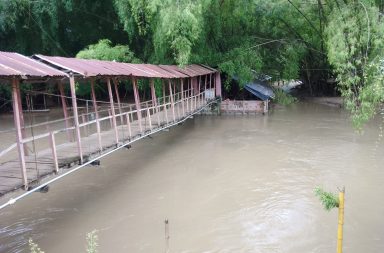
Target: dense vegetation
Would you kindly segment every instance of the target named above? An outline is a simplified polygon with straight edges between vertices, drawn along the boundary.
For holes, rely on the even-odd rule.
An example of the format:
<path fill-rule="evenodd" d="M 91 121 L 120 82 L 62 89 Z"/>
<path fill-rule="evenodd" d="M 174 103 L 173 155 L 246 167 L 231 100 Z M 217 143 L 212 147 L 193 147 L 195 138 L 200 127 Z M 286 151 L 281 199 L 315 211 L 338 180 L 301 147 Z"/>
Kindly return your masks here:
<path fill-rule="evenodd" d="M 111 57 L 123 61 L 139 61 L 153 63 L 175 63 L 181 66 L 190 63 L 202 63 L 217 67 L 227 76 L 237 76 L 241 85 L 253 78 L 252 70 L 270 75 L 276 80 L 301 79 L 310 95 L 320 95 L 333 92 L 336 82 L 338 90 L 346 100 L 346 105 L 353 115 L 354 122 L 359 126 L 373 116 L 383 99 L 383 42 L 384 36 L 382 12 L 384 5 L 383 0 L 241 0 L 76 0 L 57 0 L 41 1 L 19 0 L 0 0 L 0 50 L 15 51 L 27 54 L 39 53 L 69 56 L 74 56 L 81 50 L 91 44 L 96 44 L 78 56 L 100 58 Z M 228 81 L 224 83 L 227 88 L 232 84 Z"/>

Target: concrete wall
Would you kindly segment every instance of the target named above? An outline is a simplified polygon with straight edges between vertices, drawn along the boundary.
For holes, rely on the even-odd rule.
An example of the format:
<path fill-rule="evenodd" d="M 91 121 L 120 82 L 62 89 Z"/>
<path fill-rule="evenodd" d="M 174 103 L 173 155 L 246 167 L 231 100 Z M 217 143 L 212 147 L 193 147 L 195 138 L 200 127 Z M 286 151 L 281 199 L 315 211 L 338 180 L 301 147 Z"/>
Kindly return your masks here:
<path fill-rule="evenodd" d="M 222 112 L 237 113 L 264 113 L 268 111 L 268 105 L 269 101 L 265 101 L 251 100 L 248 101 L 244 100 L 230 100 L 226 99 L 228 100 L 223 100 L 221 104 L 221 110 Z"/>

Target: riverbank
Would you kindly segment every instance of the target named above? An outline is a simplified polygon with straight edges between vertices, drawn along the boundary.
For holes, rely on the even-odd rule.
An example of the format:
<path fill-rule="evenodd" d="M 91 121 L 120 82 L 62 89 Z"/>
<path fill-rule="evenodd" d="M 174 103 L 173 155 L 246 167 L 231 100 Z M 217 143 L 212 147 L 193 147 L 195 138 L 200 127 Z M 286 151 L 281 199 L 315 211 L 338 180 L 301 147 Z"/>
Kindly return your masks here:
<path fill-rule="evenodd" d="M 343 99 L 340 97 L 305 97 L 301 100 L 308 102 L 325 105 L 333 107 L 337 107 L 342 108 L 343 106 Z"/>

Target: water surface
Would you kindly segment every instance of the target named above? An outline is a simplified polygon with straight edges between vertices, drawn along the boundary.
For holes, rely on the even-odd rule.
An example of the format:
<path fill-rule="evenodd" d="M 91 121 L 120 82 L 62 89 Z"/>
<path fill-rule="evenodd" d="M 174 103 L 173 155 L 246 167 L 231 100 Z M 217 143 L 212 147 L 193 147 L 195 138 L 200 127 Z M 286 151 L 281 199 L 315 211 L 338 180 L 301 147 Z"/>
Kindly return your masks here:
<path fill-rule="evenodd" d="M 346 192 L 344 248 L 346 252 L 383 252 L 384 248 L 384 169 L 384 145 L 380 138 L 380 125 L 382 120 L 378 118 L 368 125 L 363 135 L 356 134 L 351 127 L 347 114 L 342 109 L 303 103 L 287 108 L 276 108 L 265 116 L 206 116 L 196 117 L 182 125 L 134 144 L 132 149 L 119 151 L 102 160 L 100 167 L 88 167 L 52 185 L 48 194 L 36 193 L 0 213 L 0 252 L 27 252 L 27 238 L 33 238 L 46 253 L 65 252 L 85 252 L 85 233 L 97 229 L 99 234 L 100 252 L 165 252 L 164 218 L 169 220 L 170 240 L 170 252 L 190 253 L 211 252 L 305 252 L 328 253 L 336 250 L 337 210 L 325 212 L 313 193 L 314 187 L 319 186 L 336 192 L 338 187 L 346 186 Z"/>

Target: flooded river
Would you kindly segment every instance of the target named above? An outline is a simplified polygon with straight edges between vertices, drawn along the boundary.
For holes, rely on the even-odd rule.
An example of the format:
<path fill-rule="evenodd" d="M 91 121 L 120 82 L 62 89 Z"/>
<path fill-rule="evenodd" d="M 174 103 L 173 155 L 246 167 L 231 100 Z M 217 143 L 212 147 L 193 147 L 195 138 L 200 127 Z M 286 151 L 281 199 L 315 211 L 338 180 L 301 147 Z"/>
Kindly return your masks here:
<path fill-rule="evenodd" d="M 338 187 L 346 186 L 346 193 L 344 246 L 345 252 L 384 252 L 384 145 L 380 137 L 380 118 L 369 124 L 362 135 L 356 134 L 351 127 L 347 114 L 340 109 L 319 105 L 302 103 L 288 108 L 276 108 L 265 116 L 200 116 L 182 125 L 134 144 L 132 149 L 119 151 L 102 160 L 100 167 L 88 167 L 52 185 L 47 194 L 37 193 L 0 212 L 0 252 L 28 252 L 26 242 L 32 237 L 46 253 L 85 252 L 85 234 L 93 230 L 98 230 L 100 252 L 156 253 L 165 251 L 164 219 L 169 219 L 169 248 L 172 253 L 282 252 L 295 253 L 302 252 L 327 253 L 336 251 L 337 210 L 326 212 L 312 192 L 317 185 L 336 192 Z"/>

